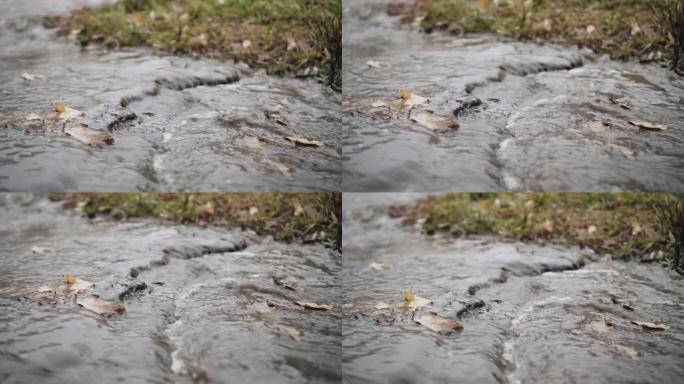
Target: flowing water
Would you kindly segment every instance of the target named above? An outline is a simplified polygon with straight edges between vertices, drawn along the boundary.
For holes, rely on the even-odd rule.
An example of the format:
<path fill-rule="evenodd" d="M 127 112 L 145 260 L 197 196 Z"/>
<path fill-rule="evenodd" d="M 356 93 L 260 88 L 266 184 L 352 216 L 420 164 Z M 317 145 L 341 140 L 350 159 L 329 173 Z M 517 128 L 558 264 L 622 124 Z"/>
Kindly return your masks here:
<path fill-rule="evenodd" d="M 143 191 L 338 190 L 340 183 L 340 95 L 315 81 L 270 77 L 233 63 L 160 55 L 137 49 L 111 51 L 98 47 L 81 48 L 66 38 L 57 38 L 54 31 L 41 27 L 41 16 L 59 14 L 84 5 L 94 5 L 96 1 L 0 0 L 0 33 L 0 178 L 0 191 Z M 116 142 L 111 146 L 87 146 L 61 132 L 36 132 L 17 123 L 28 116 L 49 111 L 53 101 L 84 112 L 91 128 L 111 131 Z M 300 147 L 287 140 L 288 135 L 322 142 L 322 147 Z M 27 81 L 21 78 L 24 72 L 45 76 L 45 80 Z M 134 116 L 120 122 L 120 115 Z"/>
<path fill-rule="evenodd" d="M 684 373 L 681 362 L 684 358 L 684 279 L 657 265 L 601 261 L 589 252 L 577 249 L 501 242 L 488 238 L 461 240 L 427 236 L 403 227 L 386 213 L 387 205 L 394 200 L 409 200 L 417 197 L 411 194 L 388 195 L 344 194 L 344 272 L 341 282 L 343 294 L 343 375 L 345 383 L 403 383 L 422 382 L 445 383 L 677 383 Z M 432 311 L 445 318 L 461 320 L 463 332 L 447 335 L 437 334 L 407 319 L 388 323 L 373 315 L 373 307 L 380 302 L 401 302 L 404 289 L 433 301 Z M 644 331 L 631 320 L 665 323 L 671 328 L 664 331 Z M 384 264 L 382 269 L 370 268 L 371 262 Z M 632 310 L 623 307 L 621 303 L 630 303 Z M 639 354 L 633 360 L 627 351 Z"/>
<path fill-rule="evenodd" d="M 341 329 L 340 294 L 337 277 L 341 267 L 340 255 L 322 247 L 281 244 L 245 232 L 163 224 L 152 221 L 122 223 L 92 222 L 67 212 L 40 196 L 22 195 L 4 195 L 0 204 L 0 383 L 83 383 L 106 382 L 155 383 L 213 382 L 286 383 L 332 383 L 341 381 Z M 122 300 L 127 310 L 126 314 L 105 318 L 77 306 L 70 297 L 61 300 L 39 300 L 36 296 L 36 287 L 61 281 L 63 272 L 97 284 L 91 291 L 108 300 Z M 294 301 L 308 301 L 332 305 L 332 310 L 316 311 L 297 306 Z M 276 278 L 286 278 L 297 283 L 296 292 L 275 284 Z"/>
<path fill-rule="evenodd" d="M 659 66 L 614 62 L 577 49 L 502 40 L 491 36 L 472 36 L 464 38 L 438 33 L 428 35 L 385 14 L 387 0 L 348 0 L 343 2 L 343 83 L 343 185 L 345 191 L 498 191 L 502 190 L 567 191 L 683 191 L 684 185 L 684 79 Z M 458 131 L 435 135 L 403 116 L 397 119 L 363 111 L 379 100 L 397 99 L 401 87 L 431 100 L 428 108 L 443 117 L 456 116 L 460 124 Z M 636 120 L 662 124 L 669 128 L 663 132 L 640 130 L 628 122 Z"/>

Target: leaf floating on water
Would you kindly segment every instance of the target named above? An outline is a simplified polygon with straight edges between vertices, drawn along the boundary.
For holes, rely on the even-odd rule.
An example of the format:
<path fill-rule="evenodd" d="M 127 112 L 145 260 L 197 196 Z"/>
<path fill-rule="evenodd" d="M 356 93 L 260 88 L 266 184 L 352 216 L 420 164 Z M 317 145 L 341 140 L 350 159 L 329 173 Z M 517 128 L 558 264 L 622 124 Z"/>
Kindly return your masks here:
<path fill-rule="evenodd" d="M 290 136 L 285 138 L 287 140 L 296 144 L 296 145 L 305 146 L 319 147 L 323 144 L 321 142 L 304 138 Z"/>
<path fill-rule="evenodd" d="M 34 246 L 30 248 L 31 252 L 38 254 L 54 254 L 56 253 L 54 249 L 46 247 Z"/>
<path fill-rule="evenodd" d="M 434 131 L 440 131 L 440 132 L 459 129 L 460 125 L 456 120 L 452 118 L 448 118 L 436 115 L 432 112 L 428 111 L 426 112 L 420 113 L 411 117 L 412 121 Z"/>
<path fill-rule="evenodd" d="M 325 304 L 319 304 L 314 302 L 302 301 L 295 301 L 295 305 L 296 304 L 305 308 L 315 310 L 329 310 L 333 308 L 331 305 Z"/>
<path fill-rule="evenodd" d="M 265 325 L 269 328 L 274 330 L 279 333 L 283 333 L 288 335 L 291 339 L 297 341 L 301 341 L 302 332 L 297 329 L 293 327 L 280 324 L 268 323 Z"/>
<path fill-rule="evenodd" d="M 268 119 L 280 125 L 284 126 L 288 126 L 288 121 L 278 113 L 268 113 L 268 112 L 265 114 Z"/>
<path fill-rule="evenodd" d="M 64 274 L 65 284 L 60 286 L 56 290 L 57 292 L 67 294 L 75 294 L 83 290 L 93 287 L 95 284 L 91 282 L 85 280 L 79 279 L 74 276 L 68 274 Z"/>
<path fill-rule="evenodd" d="M 63 122 L 68 122 L 68 121 L 79 117 L 83 115 L 83 112 L 63 105 L 63 104 L 57 102 L 53 102 L 52 106 L 55 111 L 55 113 L 52 117 L 53 120 Z"/>
<path fill-rule="evenodd" d="M 282 174 L 287 177 L 291 177 L 290 169 L 288 167 L 281 163 L 270 159 L 266 159 L 265 158 L 264 163 L 278 170 Z"/>
<path fill-rule="evenodd" d="M 366 63 L 368 67 L 375 69 L 389 68 L 391 66 L 389 63 L 371 60 Z"/>
<path fill-rule="evenodd" d="M 116 314 L 121 314 L 126 312 L 126 308 L 121 304 L 112 302 L 102 299 L 99 295 L 91 294 L 84 297 L 81 297 L 77 299 L 76 303 L 86 309 L 93 312 L 106 317 L 110 317 Z"/>
<path fill-rule="evenodd" d="M 399 89 L 399 95 L 401 98 L 403 107 L 410 107 L 427 104 L 429 101 L 429 99 L 421 96 L 416 95 L 404 89 Z"/>
<path fill-rule="evenodd" d="M 650 322 L 637 321 L 633 321 L 631 322 L 635 324 L 642 327 L 642 329 L 649 330 L 654 330 L 658 331 L 667 330 L 671 327 L 665 324 Z"/>
<path fill-rule="evenodd" d="M 391 266 L 381 263 L 373 261 L 369 263 L 369 268 L 378 271 L 387 270 L 391 269 Z"/>
<path fill-rule="evenodd" d="M 27 81 L 34 81 L 38 80 L 41 81 L 45 81 L 48 79 L 43 75 L 37 74 L 33 74 L 26 72 L 25 72 L 21 75 L 22 79 L 23 79 Z"/>
<path fill-rule="evenodd" d="M 68 135 L 78 140 L 87 145 L 113 145 L 115 141 L 113 136 L 110 133 L 89 128 L 86 124 L 79 123 L 74 126 L 66 128 L 64 132 Z"/>
<path fill-rule="evenodd" d="M 274 283 L 279 286 L 293 291 L 297 291 L 298 289 L 298 281 L 292 277 L 290 276 L 275 276 L 273 279 Z"/>
<path fill-rule="evenodd" d="M 667 130 L 667 126 L 660 124 L 653 123 L 645 121 L 629 121 L 631 122 L 629 123 L 642 129 L 649 130 L 663 131 Z"/>
<path fill-rule="evenodd" d="M 623 351 L 633 360 L 640 360 L 640 357 L 638 351 L 630 347 L 626 346 L 619 346 L 619 348 Z"/>
<path fill-rule="evenodd" d="M 417 296 L 411 292 L 407 291 L 402 291 L 401 293 L 404 298 L 404 302 L 400 304 L 402 306 L 415 309 L 423 307 L 431 304 L 432 302 L 431 300 Z"/>
<path fill-rule="evenodd" d="M 458 321 L 447 319 L 440 316 L 433 312 L 429 312 L 419 316 L 414 319 L 419 324 L 437 333 L 444 334 L 450 334 L 456 331 L 459 331 L 463 329 L 463 324 Z"/>

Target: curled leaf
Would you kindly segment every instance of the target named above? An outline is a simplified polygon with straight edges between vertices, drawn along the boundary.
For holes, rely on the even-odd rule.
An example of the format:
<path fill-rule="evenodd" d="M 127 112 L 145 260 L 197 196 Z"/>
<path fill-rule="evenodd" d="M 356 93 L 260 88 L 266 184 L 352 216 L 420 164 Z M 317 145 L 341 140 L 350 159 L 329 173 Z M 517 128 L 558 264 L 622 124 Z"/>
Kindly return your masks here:
<path fill-rule="evenodd" d="M 113 136 L 108 132 L 91 129 L 85 124 L 80 123 L 67 128 L 63 131 L 70 136 L 78 140 L 87 145 L 112 145 L 115 141 Z"/>
<path fill-rule="evenodd" d="M 663 131 L 667 130 L 667 126 L 660 124 L 653 123 L 645 121 L 629 121 L 631 122 L 629 123 L 642 129 L 649 130 Z"/>
<path fill-rule="evenodd" d="M 458 321 L 454 320 L 447 319 L 440 316 L 433 312 L 428 312 L 415 318 L 415 321 L 419 324 L 426 327 L 434 332 L 442 334 L 449 334 L 463 329 L 463 324 Z"/>
<path fill-rule="evenodd" d="M 631 322 L 635 324 L 642 327 L 642 329 L 651 330 L 658 330 L 656 331 L 667 330 L 671 327 L 665 324 L 651 322 L 637 321 L 633 321 Z"/>
<path fill-rule="evenodd" d="M 110 317 L 116 314 L 121 314 L 126 312 L 126 308 L 121 304 L 112 302 L 102 299 L 99 295 L 91 294 L 84 297 L 78 298 L 76 302 L 80 306 L 88 310 L 103 316 L 106 317 Z"/>
<path fill-rule="evenodd" d="M 319 147 L 323 144 L 321 142 L 304 138 L 290 136 L 285 138 L 287 140 L 296 144 L 296 145 L 305 146 Z"/>
<path fill-rule="evenodd" d="M 305 308 L 315 310 L 329 310 L 333 308 L 331 305 L 325 304 L 321 304 L 313 302 L 303 301 L 295 301 L 295 305 L 296 304 Z"/>
<path fill-rule="evenodd" d="M 456 120 L 452 118 L 448 118 L 436 115 L 432 112 L 428 111 L 416 115 L 411 117 L 412 121 L 434 131 L 445 131 L 458 129 L 460 126 Z"/>

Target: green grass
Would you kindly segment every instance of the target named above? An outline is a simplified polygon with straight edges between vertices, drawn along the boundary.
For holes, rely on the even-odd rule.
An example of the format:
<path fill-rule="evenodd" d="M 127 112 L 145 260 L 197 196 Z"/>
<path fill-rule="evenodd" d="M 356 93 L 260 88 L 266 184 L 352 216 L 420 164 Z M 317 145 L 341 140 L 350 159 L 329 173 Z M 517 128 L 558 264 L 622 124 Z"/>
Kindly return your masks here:
<path fill-rule="evenodd" d="M 62 34 L 75 34 L 81 44 L 100 43 L 110 47 L 133 46 L 147 46 L 175 54 L 232 59 L 244 62 L 255 68 L 265 69 L 269 74 L 278 75 L 309 73 L 323 78 L 335 88 L 341 87 L 341 0 L 119 0 L 116 4 L 78 11 L 64 19 L 49 18 L 44 21 L 47 26 L 57 26 Z"/>
<path fill-rule="evenodd" d="M 469 33 L 492 32 L 505 36 L 523 40 L 542 41 L 551 41 L 591 48 L 594 52 L 610 55 L 612 59 L 623 60 L 656 57 L 659 51 L 664 58 L 672 58 L 674 50 L 673 40 L 670 34 L 672 29 L 664 19 L 662 13 L 656 12 L 654 5 L 663 3 L 672 12 L 676 12 L 677 2 L 679 7 L 684 7 L 684 0 L 500 0 L 497 7 L 492 0 L 473 1 L 465 0 L 416 0 L 414 5 L 401 10 L 391 7 L 391 13 L 402 14 L 405 21 L 419 20 L 423 28 L 428 32 L 436 29 L 449 30 L 455 33 Z"/>
<path fill-rule="evenodd" d="M 156 218 L 186 224 L 210 225 L 220 227 L 250 229 L 263 236 L 271 236 L 278 241 L 317 242 L 337 249 L 341 247 L 340 219 L 341 209 L 341 195 L 337 193 L 151 193 L 76 193 L 78 194 L 52 194 L 52 200 L 63 202 L 64 207 L 71 209 L 80 208 L 87 217 L 101 216 L 117 220 L 125 220 L 135 218 Z"/>
<path fill-rule="evenodd" d="M 415 204 L 393 206 L 390 212 L 393 217 L 401 217 L 404 224 L 420 226 L 427 234 L 449 233 L 455 236 L 484 235 L 494 235 L 522 241 L 588 247 L 596 251 L 599 255 L 610 254 L 613 258 L 626 260 L 644 257 L 662 250 L 665 261 L 673 258 L 677 230 L 673 230 L 672 226 L 664 222 L 662 212 L 682 203 L 684 197 L 665 194 L 549 194 L 545 193 L 527 194 L 495 193 L 491 194 L 451 194 L 419 200 Z"/>

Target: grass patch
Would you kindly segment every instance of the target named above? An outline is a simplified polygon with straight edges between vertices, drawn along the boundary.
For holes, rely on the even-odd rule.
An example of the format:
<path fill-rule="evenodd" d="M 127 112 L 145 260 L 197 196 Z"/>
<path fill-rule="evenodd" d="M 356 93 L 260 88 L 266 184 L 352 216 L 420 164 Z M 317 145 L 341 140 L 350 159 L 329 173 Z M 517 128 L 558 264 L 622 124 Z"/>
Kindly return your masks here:
<path fill-rule="evenodd" d="M 649 260 L 660 255 L 661 260 L 674 260 L 677 252 L 681 252 L 684 233 L 683 195 L 676 196 L 662 193 L 644 194 L 559 194 L 537 193 L 531 194 L 488 193 L 484 194 L 450 194 L 422 199 L 412 204 L 393 205 L 389 211 L 392 217 L 401 217 L 404 224 L 418 226 L 431 235 L 438 232 L 449 233 L 455 236 L 484 235 L 492 234 L 506 238 L 528 242 L 547 243 L 571 246 L 589 247 L 600 255 L 609 254 L 615 259 L 626 260 L 634 259 Z M 677 259 L 677 267 L 681 261 Z"/>
<path fill-rule="evenodd" d="M 335 88 L 341 88 L 341 0 L 120 0 L 111 5 L 78 11 L 66 18 L 46 18 L 44 24 L 49 27 L 57 26 L 61 34 L 74 34 L 81 44 L 100 43 L 112 48 L 123 46 L 150 46 L 170 53 L 238 60 L 247 63 L 252 67 L 262 69 L 273 75 L 295 74 L 322 77 Z"/>
<path fill-rule="evenodd" d="M 134 193 L 77 193 L 51 195 L 52 200 L 62 202 L 64 207 L 72 209 L 79 208 L 89 219 L 98 216 L 119 220 L 135 218 L 157 218 L 184 224 L 210 225 L 218 227 L 250 229 L 263 236 L 270 236 L 279 241 L 291 242 L 295 241 L 304 243 L 317 242 L 339 250 L 341 246 L 341 195 L 336 193 Z"/>
<path fill-rule="evenodd" d="M 414 4 L 402 8 L 395 5 L 388 10 L 394 14 L 402 14 L 405 21 L 419 20 L 423 28 L 428 32 L 438 29 L 461 33 L 493 32 L 505 36 L 523 40 L 550 41 L 590 48 L 600 54 L 608 54 L 613 60 L 639 59 L 643 61 L 673 60 L 683 48 L 681 42 L 677 43 L 683 22 L 681 18 L 684 0 L 500 0 L 496 2 L 492 0 L 415 0 Z M 684 64 L 678 60 L 675 67 L 680 71 L 684 70 Z"/>

